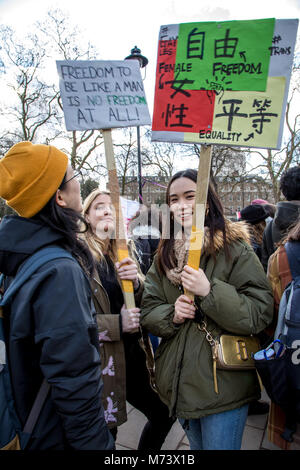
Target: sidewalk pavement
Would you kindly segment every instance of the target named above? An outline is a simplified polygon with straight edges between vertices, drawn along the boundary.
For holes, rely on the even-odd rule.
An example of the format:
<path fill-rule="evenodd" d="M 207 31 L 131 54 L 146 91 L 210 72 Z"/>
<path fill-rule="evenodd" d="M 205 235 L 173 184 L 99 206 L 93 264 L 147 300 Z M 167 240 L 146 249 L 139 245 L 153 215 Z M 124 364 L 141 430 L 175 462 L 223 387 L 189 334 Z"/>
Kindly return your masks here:
<path fill-rule="evenodd" d="M 268 414 L 264 415 L 253 415 L 248 417 L 243 437 L 241 450 L 282 450 L 269 441 L 267 435 L 267 420 Z M 127 403 L 128 420 L 118 428 L 116 447 L 117 450 L 136 450 L 138 445 L 139 438 L 144 425 L 147 421 L 146 417 L 140 412 Z M 161 450 L 190 450 L 186 435 L 178 421 L 176 421 L 170 431 Z M 293 443 L 290 450 L 300 450 L 300 444 Z M 265 392 L 262 392 L 262 401 L 270 402 Z"/>

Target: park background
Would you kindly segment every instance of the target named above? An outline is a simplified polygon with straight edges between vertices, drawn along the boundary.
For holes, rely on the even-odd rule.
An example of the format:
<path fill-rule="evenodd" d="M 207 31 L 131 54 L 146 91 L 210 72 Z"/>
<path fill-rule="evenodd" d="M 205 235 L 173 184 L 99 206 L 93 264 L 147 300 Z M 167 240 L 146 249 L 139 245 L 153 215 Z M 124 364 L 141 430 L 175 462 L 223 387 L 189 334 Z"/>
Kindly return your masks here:
<path fill-rule="evenodd" d="M 0 156 L 5 154 L 11 145 L 21 140 L 27 140 L 55 145 L 68 153 L 73 167 L 82 170 L 82 194 L 84 198 L 95 186 L 106 187 L 107 175 L 103 141 L 100 131 L 66 132 L 60 97 L 56 60 L 122 60 L 130 54 L 131 49 L 137 46 L 148 60 L 148 65 L 141 70 L 145 92 L 151 117 L 153 112 L 155 77 L 159 28 L 162 24 L 265 18 L 299 18 L 300 1 L 254 0 L 248 4 L 235 0 L 188 1 L 171 0 L 144 2 L 134 0 L 109 2 L 88 0 L 81 2 L 63 0 L 59 2 L 31 0 L 0 0 Z M 282 148 L 276 151 L 270 150 L 214 146 L 211 171 L 211 176 L 224 204 L 227 216 L 234 219 L 237 213 L 254 199 L 261 198 L 276 203 L 281 197 L 279 186 L 280 175 L 289 167 L 300 163 L 300 121 L 299 117 L 300 91 L 300 44 L 298 32 Z M 142 200 L 146 205 L 163 203 L 166 184 L 173 173 L 188 167 L 197 168 L 201 148 L 200 144 L 182 144 L 151 142 L 151 126 L 142 126 L 140 130 L 141 140 L 140 148 L 142 164 Z M 126 200 L 139 201 L 137 162 L 137 128 L 113 129 L 113 139 L 121 194 Z M 1 200 L 0 217 L 8 211 Z"/>

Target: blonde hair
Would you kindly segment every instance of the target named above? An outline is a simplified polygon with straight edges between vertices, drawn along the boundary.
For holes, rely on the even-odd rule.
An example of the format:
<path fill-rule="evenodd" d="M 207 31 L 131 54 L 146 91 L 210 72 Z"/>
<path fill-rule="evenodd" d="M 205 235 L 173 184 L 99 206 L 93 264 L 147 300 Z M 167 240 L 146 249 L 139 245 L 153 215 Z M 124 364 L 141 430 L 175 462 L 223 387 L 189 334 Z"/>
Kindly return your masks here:
<path fill-rule="evenodd" d="M 82 234 L 84 239 L 89 247 L 89 248 L 95 259 L 98 262 L 105 260 L 104 255 L 105 242 L 94 233 L 90 224 L 87 220 L 86 217 L 88 214 L 91 206 L 93 202 L 98 196 L 102 195 L 106 195 L 110 196 L 110 192 L 97 189 L 95 189 L 87 196 L 83 203 L 83 209 L 82 214 L 86 222 L 88 228 L 86 232 Z M 111 260 L 115 263 L 117 260 L 117 248 L 115 239 L 110 239 L 108 246 L 108 254 Z"/>
<path fill-rule="evenodd" d="M 87 230 L 81 234 L 81 236 L 87 244 L 94 258 L 98 262 L 106 262 L 105 255 L 106 253 L 113 263 L 118 262 L 117 249 L 117 243 L 115 238 L 110 239 L 107 247 L 107 251 L 108 252 L 104 253 L 105 246 L 105 241 L 97 236 L 97 234 L 93 231 L 91 226 L 86 217 L 94 200 L 101 195 L 106 195 L 110 196 L 110 192 L 99 189 L 95 189 L 87 196 L 83 203 L 83 209 L 82 214 L 85 220 L 87 226 Z M 128 247 L 129 257 L 137 264 L 138 270 L 138 276 L 140 281 L 144 281 L 144 276 L 141 271 L 139 262 L 138 261 L 139 256 L 137 252 L 136 247 L 133 240 L 128 240 L 127 243 Z"/>

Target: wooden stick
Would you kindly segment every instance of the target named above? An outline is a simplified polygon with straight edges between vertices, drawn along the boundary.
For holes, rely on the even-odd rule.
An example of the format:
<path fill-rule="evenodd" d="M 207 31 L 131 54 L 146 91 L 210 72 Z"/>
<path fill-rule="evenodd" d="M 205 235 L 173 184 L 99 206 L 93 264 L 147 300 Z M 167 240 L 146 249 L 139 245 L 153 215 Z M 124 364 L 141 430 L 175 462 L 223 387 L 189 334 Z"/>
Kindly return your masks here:
<path fill-rule="evenodd" d="M 104 141 L 106 161 L 108 172 L 110 196 L 116 213 L 115 228 L 116 226 L 115 233 L 117 245 L 117 254 L 119 262 L 128 256 L 128 250 L 121 204 L 120 199 L 119 183 L 118 180 L 114 155 L 111 129 L 102 129 L 102 133 Z M 135 307 L 134 291 L 133 286 L 133 282 L 128 280 L 122 280 L 121 283 L 124 300 L 127 309 Z"/>
<path fill-rule="evenodd" d="M 210 176 L 212 146 L 210 145 L 205 147 L 203 145 L 201 148 L 198 171 L 196 192 L 195 199 L 195 207 L 193 215 L 192 228 L 190 238 L 189 252 L 187 264 L 198 271 L 200 265 L 200 261 L 204 232 L 204 226 L 207 198 L 208 188 Z M 192 300 L 194 300 L 194 294 L 187 290 L 185 290 L 185 294 Z"/>

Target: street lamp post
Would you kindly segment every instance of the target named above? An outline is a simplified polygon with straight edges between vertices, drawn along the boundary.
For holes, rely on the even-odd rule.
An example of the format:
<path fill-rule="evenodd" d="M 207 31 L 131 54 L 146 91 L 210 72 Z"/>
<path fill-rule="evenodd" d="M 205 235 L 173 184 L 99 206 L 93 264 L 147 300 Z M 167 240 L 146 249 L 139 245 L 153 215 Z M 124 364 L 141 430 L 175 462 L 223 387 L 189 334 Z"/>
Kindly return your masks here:
<path fill-rule="evenodd" d="M 138 169 L 138 181 L 139 199 L 142 203 L 143 202 L 142 197 L 142 173 L 141 156 L 140 135 L 140 128 L 141 127 L 137 126 L 137 147 Z M 131 54 L 124 59 L 127 60 L 138 60 L 139 62 L 140 68 L 144 68 L 148 63 L 148 59 L 145 56 L 141 55 L 141 50 L 136 46 L 132 49 L 131 50 Z"/>

